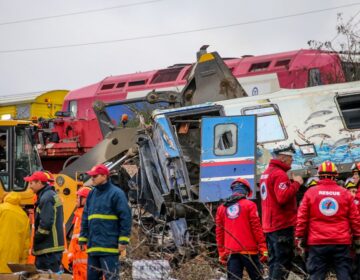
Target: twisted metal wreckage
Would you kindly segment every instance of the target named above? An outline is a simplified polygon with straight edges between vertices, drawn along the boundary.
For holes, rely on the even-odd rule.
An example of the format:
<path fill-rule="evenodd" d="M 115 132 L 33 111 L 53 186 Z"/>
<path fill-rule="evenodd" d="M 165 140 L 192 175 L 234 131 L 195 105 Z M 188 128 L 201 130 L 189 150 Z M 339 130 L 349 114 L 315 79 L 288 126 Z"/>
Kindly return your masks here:
<path fill-rule="evenodd" d="M 354 108 L 347 109 L 349 104 L 360 99 L 360 82 L 315 87 L 304 90 L 293 90 L 270 92 L 260 96 L 248 96 L 217 53 L 207 53 L 205 47 L 198 52 L 198 61 L 189 77 L 187 84 L 181 92 L 150 92 L 146 97 L 106 104 L 97 101 L 94 106 L 104 138 L 97 146 L 64 169 L 61 173 L 75 178 L 78 170 L 89 170 L 94 164 L 105 163 L 113 172 L 112 180 L 127 192 L 130 202 L 137 207 L 134 216 L 152 241 L 156 240 L 160 250 L 168 249 L 181 255 L 197 253 L 199 241 L 203 244 L 213 244 L 213 212 L 220 201 L 231 195 L 229 186 L 231 181 L 240 176 L 244 177 L 250 182 L 252 189 L 256 190 L 256 176 L 268 161 L 271 150 L 279 144 L 294 143 L 297 151 L 294 160 L 295 172 L 304 177 L 310 177 L 317 163 L 323 161 L 325 156 L 334 156 L 325 150 L 330 139 L 337 143 L 340 134 L 325 139 L 317 137 L 306 137 L 307 133 L 325 129 L 325 125 L 314 125 L 329 115 L 316 112 L 332 111 L 331 122 L 333 131 L 340 130 L 355 135 L 350 139 L 359 139 L 359 132 L 350 130 L 358 127 L 358 123 L 351 122 Z M 345 157 L 341 154 L 340 170 L 344 175 L 349 169 L 349 163 L 355 160 L 360 160 L 360 155 L 352 152 L 350 157 Z M 291 106 L 298 103 L 314 104 L 310 106 L 296 106 L 298 113 L 295 117 Z M 300 125 L 311 127 L 302 129 L 303 133 L 299 136 Z M 136 172 L 127 172 L 130 165 Z M 353 140 L 351 148 L 357 145 Z M 254 200 L 256 191 L 252 191 Z"/>

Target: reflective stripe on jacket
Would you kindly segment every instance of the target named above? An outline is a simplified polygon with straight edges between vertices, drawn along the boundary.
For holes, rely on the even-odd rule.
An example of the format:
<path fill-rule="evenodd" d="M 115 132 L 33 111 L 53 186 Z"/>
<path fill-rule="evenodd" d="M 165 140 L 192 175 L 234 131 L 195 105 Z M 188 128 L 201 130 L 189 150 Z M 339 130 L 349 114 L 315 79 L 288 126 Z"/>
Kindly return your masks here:
<path fill-rule="evenodd" d="M 74 214 L 74 228 L 73 232 L 68 251 L 69 252 L 68 256 L 69 262 L 73 262 L 73 280 L 83 280 L 87 278 L 87 253 L 80 250 L 79 239 L 80 232 L 81 228 L 81 221 L 83 212 L 83 208 L 78 208 Z"/>
<path fill-rule="evenodd" d="M 62 203 L 58 195 L 51 186 L 47 185 L 37 193 L 37 201 L 35 205 L 35 232 L 33 244 L 33 249 L 34 255 L 40 255 L 55 252 L 62 252 L 64 249 L 64 241 L 63 218 L 63 208 Z"/>
<path fill-rule="evenodd" d="M 132 221 L 130 208 L 129 208 L 126 197 L 123 191 L 108 181 L 105 184 L 97 186 L 89 193 L 84 210 L 82 218 L 81 231 L 79 241 L 80 243 L 87 243 L 87 253 L 93 255 L 119 254 L 118 248 L 119 244 L 127 244 L 129 241 Z"/>

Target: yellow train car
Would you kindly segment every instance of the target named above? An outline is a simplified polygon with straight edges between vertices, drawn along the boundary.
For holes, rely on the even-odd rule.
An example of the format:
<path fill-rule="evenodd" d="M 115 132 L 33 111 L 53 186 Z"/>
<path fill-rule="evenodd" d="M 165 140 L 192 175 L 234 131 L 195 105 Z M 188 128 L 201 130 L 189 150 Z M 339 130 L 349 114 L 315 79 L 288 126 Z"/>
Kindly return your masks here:
<path fill-rule="evenodd" d="M 67 90 L 51 90 L 53 91 L 31 93 L 5 96 L 2 96 L 0 100 L 0 118 L 7 118 L 27 120 L 36 120 L 40 118 L 54 118 L 57 111 L 61 111 L 64 98 L 69 91 Z"/>

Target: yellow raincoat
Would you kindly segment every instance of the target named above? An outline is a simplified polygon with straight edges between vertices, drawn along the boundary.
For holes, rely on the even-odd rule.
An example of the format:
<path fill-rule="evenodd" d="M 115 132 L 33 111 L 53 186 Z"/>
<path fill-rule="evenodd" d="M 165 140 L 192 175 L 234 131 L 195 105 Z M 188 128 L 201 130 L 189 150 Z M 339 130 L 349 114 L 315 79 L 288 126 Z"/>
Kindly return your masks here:
<path fill-rule="evenodd" d="M 30 237 L 30 226 L 28 217 L 20 205 L 21 196 L 15 192 L 10 192 L 5 198 L 3 203 L 0 204 L 0 273 L 9 273 L 11 272 L 6 263 L 26 263 L 28 254 Z"/>

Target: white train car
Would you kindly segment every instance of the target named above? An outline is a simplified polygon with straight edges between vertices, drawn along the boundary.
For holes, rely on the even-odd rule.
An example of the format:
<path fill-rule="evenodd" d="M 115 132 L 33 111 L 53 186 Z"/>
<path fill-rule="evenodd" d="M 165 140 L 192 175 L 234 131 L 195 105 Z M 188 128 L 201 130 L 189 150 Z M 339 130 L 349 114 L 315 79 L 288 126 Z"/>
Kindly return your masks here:
<path fill-rule="evenodd" d="M 293 143 L 297 151 L 293 163 L 292 170 L 309 172 L 312 166 L 316 166 L 324 160 L 331 160 L 336 164 L 341 172 L 348 172 L 351 165 L 354 161 L 360 161 L 360 82 L 352 82 L 330 85 L 313 87 L 302 89 L 285 89 L 272 93 L 256 96 L 247 97 L 213 103 L 223 106 L 225 115 L 257 115 L 257 141 L 258 145 L 257 158 L 258 174 L 263 170 L 271 157 L 272 150 L 279 145 Z"/>

